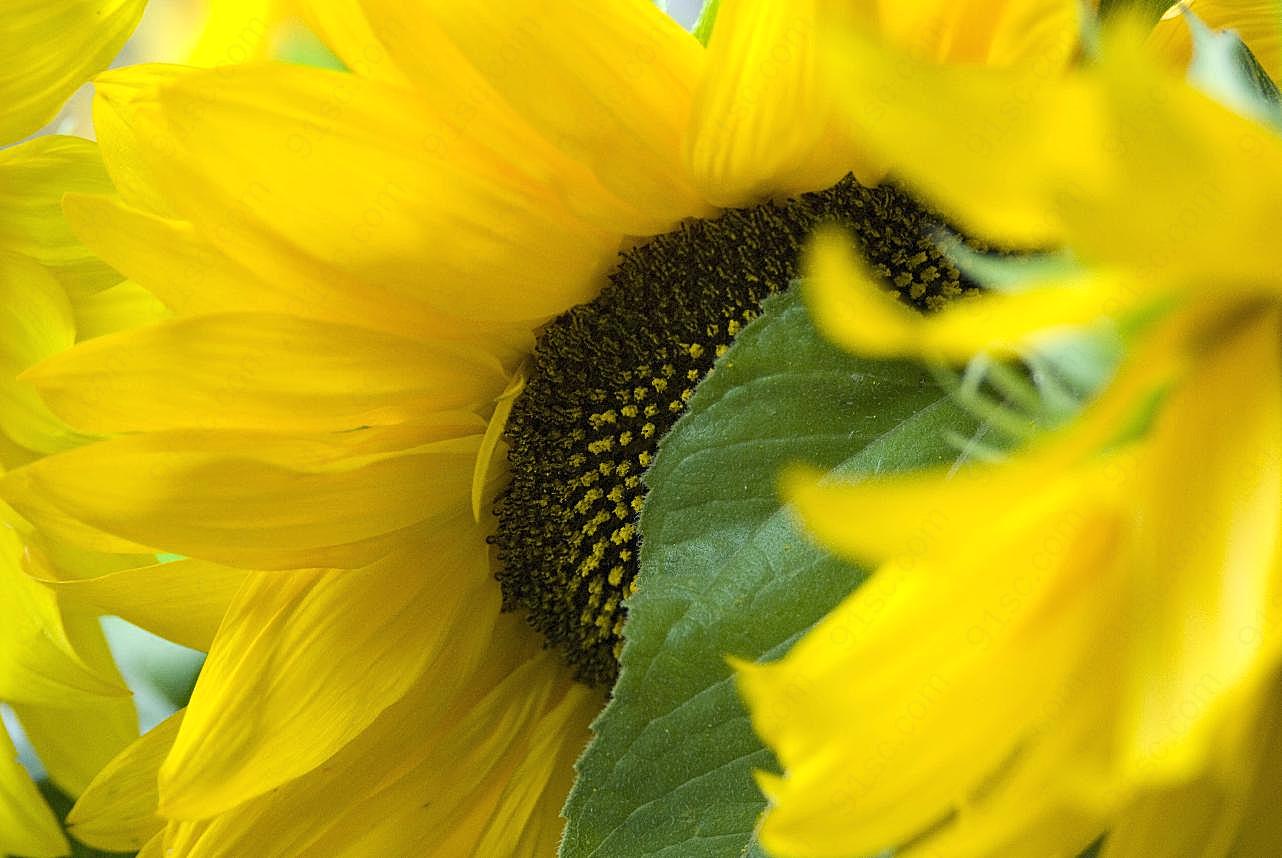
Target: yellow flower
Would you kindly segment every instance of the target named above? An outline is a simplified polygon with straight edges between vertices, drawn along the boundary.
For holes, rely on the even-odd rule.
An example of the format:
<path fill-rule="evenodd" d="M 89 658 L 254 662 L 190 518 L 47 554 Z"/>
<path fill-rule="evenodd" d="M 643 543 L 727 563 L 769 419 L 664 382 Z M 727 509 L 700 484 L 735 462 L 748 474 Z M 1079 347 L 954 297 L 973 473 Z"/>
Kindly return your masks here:
<path fill-rule="evenodd" d="M 956 270 L 921 248 L 933 221 L 902 193 L 862 188 L 843 176 L 880 172 L 836 121 L 834 85 L 816 48 L 818 35 L 855 10 L 926 57 L 964 62 L 1069 61 L 1076 38 L 1075 1 L 972 4 L 966 16 L 938 3 L 898 4 L 878 18 L 867 4 L 725 1 L 707 50 L 645 1 L 486 4 L 367 2 L 317 4 L 316 28 L 353 74 L 284 66 L 227 67 L 206 73 L 144 66 L 99 78 L 96 127 L 119 198 L 74 194 L 63 205 L 79 236 L 112 265 L 157 295 L 175 319 L 76 346 L 25 374 L 58 418 L 103 440 L 28 464 L 3 479 L 4 497 L 40 528 L 90 551 L 179 553 L 188 560 L 75 582 L 104 607 L 123 602 L 143 624 L 195 622 L 210 654 L 188 709 L 142 739 L 104 771 L 71 815 L 78 836 L 103 847 L 170 855 L 551 854 L 560 835 L 559 807 L 615 666 L 622 606 L 634 573 L 640 472 L 701 376 L 766 294 L 788 286 L 805 229 L 834 212 L 881 239 L 888 270 L 923 302 L 962 290 Z M 803 200 L 763 205 L 763 200 L 814 191 Z M 714 220 L 720 206 L 752 206 Z"/>
<path fill-rule="evenodd" d="M 930 67 L 852 31 L 837 37 L 851 103 L 843 115 L 870 147 L 909 154 L 898 166 L 914 188 L 973 233 L 1004 242 L 1066 246 L 1082 264 L 1073 273 L 965 302 L 926 319 L 911 316 L 881 294 L 846 248 L 825 237 L 814 249 L 812 296 L 818 318 L 838 340 L 858 350 L 953 361 L 984 350 L 1006 356 L 1107 317 L 1139 326 L 1137 346 L 1108 389 L 1073 425 L 1003 464 L 841 485 L 800 479 L 790 488 L 803 516 L 823 542 L 844 555 L 880 564 L 878 573 L 776 664 L 742 666 L 742 686 L 759 732 L 777 752 L 785 774 L 762 776 L 772 804 L 761 825 L 764 845 L 780 856 L 864 854 L 912 842 L 905 855 L 1076 855 L 1105 832 L 1104 856 L 1275 855 L 1282 841 L 1271 804 L 1282 775 L 1279 612 L 1282 608 L 1282 386 L 1279 255 L 1270 231 L 1282 209 L 1282 139 L 1272 130 L 1221 106 L 1145 54 L 1133 25 L 1123 19 L 1094 63 L 1061 77 Z M 1138 439 L 1126 434 L 1157 399 L 1161 405 Z M 867 106 L 893 80 L 895 98 L 877 100 L 875 128 Z"/>

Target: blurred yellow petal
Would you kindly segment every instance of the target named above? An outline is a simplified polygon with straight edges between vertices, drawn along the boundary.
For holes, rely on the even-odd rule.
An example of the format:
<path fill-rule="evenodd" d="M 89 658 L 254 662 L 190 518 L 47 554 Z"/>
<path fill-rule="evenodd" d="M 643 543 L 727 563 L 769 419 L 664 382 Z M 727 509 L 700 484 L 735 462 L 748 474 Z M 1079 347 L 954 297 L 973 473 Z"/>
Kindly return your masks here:
<path fill-rule="evenodd" d="M 51 413 L 30 384 L 16 377 L 39 360 L 69 347 L 75 340 L 75 324 L 73 312 L 64 289 L 41 265 L 29 258 L 0 252 L 0 431 L 18 444 L 34 452 L 45 453 L 70 447 L 85 441 Z"/>
<path fill-rule="evenodd" d="M 197 66 L 216 66 L 252 62 L 271 58 L 276 33 L 274 25 L 297 5 L 293 0 L 209 0 L 204 20 L 199 24 L 199 38 L 186 59 L 187 63 Z"/>
<path fill-rule="evenodd" d="M 1213 30 L 1233 30 L 1239 35 L 1266 71 L 1275 81 L 1282 78 L 1282 4 L 1275 0 L 1185 0 L 1173 5 L 1154 28 L 1149 41 L 1155 48 L 1181 66 L 1187 66 L 1193 55 L 1193 45 L 1189 26 L 1182 11 L 1187 9 Z"/>
<path fill-rule="evenodd" d="M 1097 276 L 1035 285 L 1016 293 L 993 293 L 956 301 L 927 317 L 907 307 L 869 273 L 865 264 L 855 256 L 849 238 L 836 231 L 823 231 L 811 241 L 805 288 L 817 326 L 827 337 L 853 352 L 874 357 L 915 357 L 938 362 L 963 362 L 982 352 L 1001 358 L 1016 357 L 1036 344 L 1093 324 L 1111 312 L 1127 312 L 1125 290 L 1108 278 Z"/>
<path fill-rule="evenodd" d="M 146 0 L 11 0 L 0 23 L 0 54 L 6 61 L 0 76 L 0 102 L 6 106 L 0 116 L 0 146 L 32 134 L 52 119 L 69 96 L 92 75 L 106 68 L 128 39 L 143 12 Z"/>
<path fill-rule="evenodd" d="M 427 538 L 366 569 L 344 572 L 264 573 L 250 579 L 231 604 L 224 632 L 216 639 L 193 694 L 179 738 L 161 770 L 161 804 L 164 815 L 184 819 L 203 819 L 264 793 L 318 766 L 362 732 L 381 712 L 398 700 L 430 663 L 445 669 L 462 651 L 447 632 L 465 619 L 483 637 L 498 612 L 498 592 L 489 573 L 488 546 L 467 514 L 445 522 Z M 451 680 L 438 671 L 436 682 L 444 694 Z"/>
<path fill-rule="evenodd" d="M 967 232 L 1014 246 L 1070 244 L 1085 262 L 1128 266 L 1140 273 L 1146 291 L 1208 279 L 1200 288 L 1230 291 L 1277 290 L 1270 225 L 1282 216 L 1282 204 L 1273 189 L 1282 184 L 1282 141 L 1266 126 L 1231 112 L 1162 67 L 1140 44 L 1133 26 L 1119 26 L 1105 33 L 1105 48 L 1097 64 L 1065 75 L 1050 75 L 1033 63 L 1002 70 L 934 66 L 873 42 L 867 35 L 849 27 L 833 44 L 832 60 L 845 84 L 842 116 L 851 134 L 893 162 L 908 184 Z M 1243 158 L 1250 158 L 1251 170 L 1242 169 Z"/>
<path fill-rule="evenodd" d="M 1104 183 L 1101 152 L 1094 148 L 1101 122 L 1098 98 L 1071 76 L 1061 81 L 1060 69 L 1032 63 L 1005 68 L 936 65 L 877 42 L 857 28 L 836 29 L 828 57 L 841 83 L 840 120 L 847 133 L 885 160 L 919 193 L 970 234 L 995 239 L 1012 246 L 1057 245 L 1064 229 L 1046 203 L 1048 176 L 1060 170 L 1090 188 Z"/>
<path fill-rule="evenodd" d="M 360 0 L 295 0 L 305 19 L 320 39 L 341 59 L 345 66 L 355 74 L 400 85 L 406 85 L 405 77 L 392 61 L 380 37 L 387 37 L 386 29 L 376 36 Z M 262 0 L 244 0 L 250 3 L 264 2 Z"/>
<path fill-rule="evenodd" d="M 1142 486 L 1146 541 L 1138 549 L 1152 561 L 1138 565 L 1132 573 L 1138 593 L 1161 593 L 1163 597 L 1139 600 L 1133 616 L 1132 669 L 1127 710 L 1123 714 L 1123 765 L 1134 767 L 1139 778 L 1186 780 L 1205 770 L 1217 743 L 1217 721 L 1238 708 L 1249 709 L 1254 688 L 1274 674 L 1282 649 L 1279 612 L 1282 599 L 1282 356 L 1278 353 L 1282 330 L 1276 310 L 1263 313 L 1224 338 L 1168 400 L 1151 434 L 1147 484 Z"/>
<path fill-rule="evenodd" d="M 101 769 L 67 816 L 68 828 L 78 840 L 103 850 L 127 852 L 138 849 L 164 828 L 164 820 L 156 814 L 158 798 L 157 773 L 175 740 L 185 712 L 181 709 L 122 751 Z"/>
<path fill-rule="evenodd" d="M 30 858 L 56 858 L 68 854 L 69 846 L 56 819 L 24 768 L 18 761 L 16 750 L 6 731 L 0 727 L 0 854 L 26 856 Z"/>
<path fill-rule="evenodd" d="M 22 377 L 36 386 L 54 412 L 81 431 L 94 434 L 204 427 L 310 432 L 355 430 L 373 425 L 402 423 L 424 412 L 469 408 L 488 402 L 502 389 L 506 376 L 499 362 L 479 348 L 398 338 L 360 328 L 264 314 L 228 314 L 182 319 L 99 339 L 53 357 Z"/>
<path fill-rule="evenodd" d="M 154 295 L 137 284 L 126 281 L 91 295 L 73 298 L 72 307 L 75 323 L 77 342 L 113 333 L 160 320 L 168 316 L 168 310 Z"/>
<path fill-rule="evenodd" d="M 95 256 L 76 239 L 62 216 L 61 197 L 67 192 L 110 193 L 111 186 L 96 145 L 89 141 L 73 137 L 45 136 L 0 151 L 0 248 L 35 259 L 75 295 L 88 294 L 119 282 L 120 276 Z"/>
<path fill-rule="evenodd" d="M 922 565 L 885 565 L 778 663 L 764 666 L 741 665 L 740 680 L 757 728 L 777 753 L 788 775 L 778 783 L 762 828 L 763 845 L 780 856 L 838 856 L 873 853 L 909 840 L 942 822 L 965 796 L 980 789 L 994 771 L 1043 727 L 1042 720 L 1080 668 L 1083 648 L 1104 618 L 1116 611 L 1122 590 L 1115 550 L 1124 529 L 1115 506 L 1125 491 L 1104 470 L 1084 473 L 1081 480 L 1052 481 L 1025 495 L 1018 505 L 991 519 L 980 537 Z M 1097 571 L 1092 587 L 1079 586 L 1074 572 L 1083 566 Z M 1042 535 L 1050 526 L 1064 536 L 1049 545 Z"/>

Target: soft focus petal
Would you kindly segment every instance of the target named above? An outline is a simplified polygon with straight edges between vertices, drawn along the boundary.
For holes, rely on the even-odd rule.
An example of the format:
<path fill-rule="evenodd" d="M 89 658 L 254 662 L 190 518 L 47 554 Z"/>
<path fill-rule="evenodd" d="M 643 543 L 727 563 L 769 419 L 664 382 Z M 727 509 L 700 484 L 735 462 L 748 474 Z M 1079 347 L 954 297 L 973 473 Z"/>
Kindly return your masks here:
<path fill-rule="evenodd" d="M 113 333 L 160 320 L 169 315 L 167 308 L 151 293 L 135 283 L 125 281 L 95 294 L 72 298 L 72 308 L 78 342 Z"/>
<path fill-rule="evenodd" d="M 1277 311 L 1269 311 L 1222 339 L 1166 404 L 1150 437 L 1148 479 L 1138 500 L 1145 510 L 1145 540 L 1137 547 L 1145 561 L 1133 570 L 1136 593 L 1161 593 L 1161 598 L 1139 598 L 1136 605 L 1128 708 L 1124 715 L 1124 765 L 1135 768 L 1137 778 L 1186 780 L 1205 770 L 1217 744 L 1217 721 L 1237 710 L 1251 710 L 1261 681 L 1273 675 L 1282 649 L 1279 610 L 1282 599 L 1282 336 Z"/>
<path fill-rule="evenodd" d="M 9 0 L 0 23 L 0 56 L 4 56 L 4 67 L 0 74 L 0 146 L 33 133 L 52 119 L 69 96 L 92 75 L 107 67 L 131 34 L 144 10 L 146 0 Z"/>
<path fill-rule="evenodd" d="M 89 141 L 72 137 L 46 136 L 0 151 L 0 248 L 34 258 L 75 295 L 87 294 L 117 283 L 121 278 L 76 239 L 62 215 L 61 198 L 65 192 L 110 193 L 111 186 L 96 145 Z"/>
<path fill-rule="evenodd" d="M 872 853 L 902 843 L 940 823 L 1034 735 L 1080 668 L 1084 645 L 1119 605 L 1121 591 L 1116 547 L 1123 530 L 1112 507 L 1125 487 L 1112 485 L 1111 473 L 1087 470 L 1075 478 L 1051 482 L 993 518 L 981 536 L 924 565 L 886 565 L 777 664 L 741 667 L 741 685 L 753 711 L 754 726 L 775 750 L 788 775 L 770 783 L 771 808 L 763 820 L 762 841 L 775 854 L 825 856 Z M 1091 587 L 1082 586 L 1075 573 L 1082 567 L 1097 570 Z M 1049 544 L 1043 535 L 1050 526 L 1063 536 Z"/>
<path fill-rule="evenodd" d="M 35 363 L 72 345 L 76 335 L 73 311 L 63 287 L 40 265 L 30 258 L 0 252 L 0 432 L 17 444 L 33 452 L 46 453 L 72 446 L 84 440 L 53 415 L 29 383 L 19 380 L 17 376 Z"/>
<path fill-rule="evenodd" d="M 1006 71 L 934 66 L 882 46 L 852 28 L 834 42 L 832 60 L 846 86 L 842 115 L 853 135 L 893 161 L 908 183 L 971 234 L 986 236 L 1014 246 L 1069 244 L 1084 262 L 1126 266 L 1141 274 L 1147 290 L 1173 285 L 1228 290 L 1278 289 L 1270 225 L 1282 217 L 1282 143 L 1273 131 L 1218 104 L 1160 66 L 1139 44 L 1135 29 L 1122 25 L 1107 33 L 1098 63 L 1067 75 L 1048 75 L 1037 67 L 1021 66 Z"/>
<path fill-rule="evenodd" d="M 808 256 L 806 289 L 816 323 L 825 335 L 848 350 L 873 357 L 916 357 L 939 362 L 964 362 L 983 352 L 1001 358 L 1014 357 L 1041 342 L 1092 324 L 1112 312 L 1127 312 L 1125 292 L 1114 279 L 1098 276 L 1035 285 L 1016 293 L 991 293 L 950 303 L 939 311 L 925 317 L 904 305 L 874 277 L 854 254 L 848 238 L 835 231 L 825 231 L 814 238 Z M 1140 295 L 1131 296 L 1137 304 Z"/>
<path fill-rule="evenodd" d="M 0 853 L 38 858 L 53 858 L 66 855 L 70 850 L 56 819 L 17 758 L 17 752 L 6 731 L 0 728 Z"/>

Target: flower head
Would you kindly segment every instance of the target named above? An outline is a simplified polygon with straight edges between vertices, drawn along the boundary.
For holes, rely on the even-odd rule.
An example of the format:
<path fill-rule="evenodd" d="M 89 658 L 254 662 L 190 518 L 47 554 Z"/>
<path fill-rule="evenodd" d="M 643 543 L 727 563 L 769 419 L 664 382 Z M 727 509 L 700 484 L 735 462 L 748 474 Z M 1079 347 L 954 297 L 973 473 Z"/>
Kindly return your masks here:
<path fill-rule="evenodd" d="M 115 759 L 78 805 L 71 821 L 92 842 L 168 855 L 550 854 L 560 834 L 558 811 L 609 677 L 635 551 L 636 480 L 655 444 L 719 352 L 769 293 L 789 286 L 806 231 L 833 216 L 864 234 L 911 297 L 964 290 L 960 276 L 928 243 L 934 217 L 900 191 L 857 184 L 884 169 L 842 125 L 818 36 L 853 13 L 845 3 L 724 2 L 707 49 L 645 1 L 490 4 L 371 1 L 315 5 L 317 27 L 349 72 L 259 64 L 202 71 L 150 65 L 100 77 L 95 120 L 116 195 L 70 194 L 64 212 L 85 243 L 167 305 L 172 319 L 70 348 L 26 374 L 56 415 L 100 440 L 7 474 L 3 495 L 40 527 L 89 550 L 171 552 L 187 559 L 96 586 L 137 603 L 145 593 L 218 628 L 189 708 Z M 956 14 L 936 3 L 898 4 L 857 16 L 901 36 L 919 54 L 966 63 L 1068 62 L 1076 38 L 1076 3 L 1042 0 Z M 1024 41 L 1024 14 L 1050 14 Z"/>

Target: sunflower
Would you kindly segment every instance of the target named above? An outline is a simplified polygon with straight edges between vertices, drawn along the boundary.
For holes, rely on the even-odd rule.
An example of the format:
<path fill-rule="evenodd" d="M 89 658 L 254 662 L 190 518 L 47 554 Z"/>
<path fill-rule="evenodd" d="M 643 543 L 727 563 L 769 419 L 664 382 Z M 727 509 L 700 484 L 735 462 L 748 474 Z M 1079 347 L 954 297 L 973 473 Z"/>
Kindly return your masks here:
<path fill-rule="evenodd" d="M 267 64 L 200 71 L 153 65 L 100 76 L 94 118 L 114 193 L 67 196 L 63 209 L 79 236 L 108 262 L 161 299 L 174 318 L 75 346 L 24 374 L 58 418 L 99 441 L 27 464 L 4 477 L 3 496 L 40 528 L 89 551 L 180 555 L 184 560 L 74 582 L 102 606 L 151 625 L 194 620 L 210 653 L 188 708 L 113 760 L 71 814 L 77 835 L 99 846 L 162 855 L 552 854 L 575 759 L 615 672 L 625 597 L 633 584 L 641 472 L 701 378 L 769 293 L 788 287 L 808 229 L 833 218 L 855 230 L 908 301 L 932 308 L 967 290 L 968 282 L 931 244 L 936 218 L 895 187 L 872 185 L 894 161 L 872 157 L 838 120 L 836 86 L 816 45 L 820 33 L 849 18 L 877 27 L 918 56 L 968 64 L 1064 66 L 1076 53 L 1077 2 L 887 4 L 879 13 L 855 3 L 722 2 L 707 49 L 645 1 L 489 4 L 368 2 L 311 4 L 312 21 L 350 73 Z"/>
<path fill-rule="evenodd" d="M 1282 140 L 1274 127 L 1216 102 L 1200 85 L 1255 115 L 1272 110 L 1238 78 L 1184 80 L 1144 46 L 1135 24 L 1123 17 L 1087 67 L 1037 82 L 1021 71 L 967 70 L 923 64 L 855 30 L 836 37 L 851 103 L 843 115 L 868 146 L 910 153 L 898 166 L 907 183 L 970 232 L 1000 242 L 1069 248 L 1076 264 L 927 318 L 912 317 L 882 295 L 848 247 L 826 236 L 814 247 L 812 301 L 834 337 L 858 350 L 956 361 L 978 352 L 1016 357 L 1042 341 L 1109 319 L 1131 333 L 1134 350 L 1110 385 L 1076 422 L 998 464 L 842 485 L 797 478 L 789 490 L 818 538 L 837 552 L 880 566 L 873 578 L 773 665 L 741 665 L 741 683 L 759 732 L 777 752 L 785 773 L 761 777 L 772 804 L 762 822 L 763 843 L 781 857 L 864 854 L 901 845 L 906 855 L 1076 855 L 1106 834 L 1103 856 L 1277 855 L 1282 837 L 1272 805 L 1282 778 L 1282 635 L 1282 374 L 1279 254 L 1269 229 L 1282 211 Z M 897 97 L 867 123 L 868 102 L 893 79 Z M 1203 33 L 1199 50 L 1225 50 L 1232 42 Z"/>

